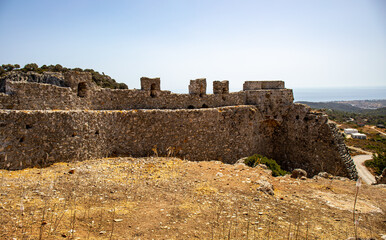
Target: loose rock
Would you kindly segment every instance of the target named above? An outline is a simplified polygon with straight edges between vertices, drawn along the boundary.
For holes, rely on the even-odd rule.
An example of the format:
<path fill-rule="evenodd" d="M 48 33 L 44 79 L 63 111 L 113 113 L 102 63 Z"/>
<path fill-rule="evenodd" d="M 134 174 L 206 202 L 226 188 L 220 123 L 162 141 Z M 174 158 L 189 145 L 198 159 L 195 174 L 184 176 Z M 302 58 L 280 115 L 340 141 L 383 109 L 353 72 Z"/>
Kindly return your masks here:
<path fill-rule="evenodd" d="M 255 182 L 261 186 L 256 189 L 259 191 L 261 191 L 265 193 L 270 195 L 274 195 L 274 188 L 272 184 L 267 181 L 263 180 L 258 180 L 260 181 Z"/>
<path fill-rule="evenodd" d="M 307 177 L 307 172 L 305 170 L 301 169 L 294 169 L 292 172 L 291 178 L 300 178 L 304 176 L 305 177 Z"/>
<path fill-rule="evenodd" d="M 320 177 L 330 179 L 334 177 L 330 174 L 326 172 L 321 172 L 317 175 Z"/>

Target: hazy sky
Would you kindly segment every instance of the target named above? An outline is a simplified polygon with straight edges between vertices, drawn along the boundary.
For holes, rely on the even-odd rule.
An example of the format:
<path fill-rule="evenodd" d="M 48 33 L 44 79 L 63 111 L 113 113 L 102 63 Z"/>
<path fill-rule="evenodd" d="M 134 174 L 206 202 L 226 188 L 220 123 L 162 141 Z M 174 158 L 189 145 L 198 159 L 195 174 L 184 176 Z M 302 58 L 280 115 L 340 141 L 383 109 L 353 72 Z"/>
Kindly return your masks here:
<path fill-rule="evenodd" d="M 386 87 L 386 0 L 268 0 L 264 1 L 224 0 L 144 0 L 130 1 L 68 0 L 64 1 L 48 0 L 0 0 L 0 63 L 18 63 L 23 66 L 27 63 L 35 62 L 40 66 L 44 64 L 60 64 L 66 67 L 92 68 L 100 72 L 104 72 L 120 82 L 124 82 L 131 88 L 140 88 L 140 76 L 161 77 L 161 88 L 178 92 L 187 92 L 190 79 L 206 77 L 208 82 L 208 92 L 212 87 L 212 80 L 230 80 L 231 90 L 241 90 L 244 80 L 284 80 L 288 88 L 311 87 Z"/>

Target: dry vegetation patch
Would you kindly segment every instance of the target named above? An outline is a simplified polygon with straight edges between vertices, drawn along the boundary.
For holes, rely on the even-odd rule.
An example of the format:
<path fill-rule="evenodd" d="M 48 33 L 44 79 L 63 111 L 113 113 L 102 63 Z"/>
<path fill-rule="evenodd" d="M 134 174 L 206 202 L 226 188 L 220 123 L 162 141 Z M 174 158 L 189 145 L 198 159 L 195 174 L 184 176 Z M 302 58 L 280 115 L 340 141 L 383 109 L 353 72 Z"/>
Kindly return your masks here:
<path fill-rule="evenodd" d="M 259 167 L 251 168 L 241 164 L 231 165 L 218 162 L 190 162 L 174 158 L 110 158 L 66 164 L 60 163 L 42 169 L 27 169 L 19 171 L 0 170 L 0 184 L 1 188 L 0 205 L 0 239 L 180 239 L 344 239 L 355 234 L 352 219 L 352 209 L 355 192 L 355 182 L 345 179 L 316 179 L 300 180 L 292 179 L 288 176 L 273 178 L 270 172 Z M 386 234 L 385 216 L 386 206 L 386 188 L 372 186 L 361 186 L 357 208 L 360 219 L 358 232 L 361 237 L 378 237 L 382 234 Z M 266 181 L 274 184 L 274 196 L 257 190 L 259 186 L 258 181 Z"/>

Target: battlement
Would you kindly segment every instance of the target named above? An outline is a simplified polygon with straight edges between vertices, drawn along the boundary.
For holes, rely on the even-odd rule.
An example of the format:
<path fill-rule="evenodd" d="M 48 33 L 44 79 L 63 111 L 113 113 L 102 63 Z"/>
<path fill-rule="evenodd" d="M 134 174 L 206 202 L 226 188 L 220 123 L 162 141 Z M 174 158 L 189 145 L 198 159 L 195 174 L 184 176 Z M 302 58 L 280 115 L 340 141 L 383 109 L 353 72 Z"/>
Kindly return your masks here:
<path fill-rule="evenodd" d="M 93 82 L 91 73 L 71 71 L 63 73 L 50 73 L 46 72 L 42 74 L 31 72 L 25 73 L 19 72 L 11 74 L 0 79 L 0 109 L 22 109 L 27 110 L 72 109 L 109 110 L 148 109 L 192 109 L 212 107 L 233 106 L 249 104 L 255 105 L 261 103 L 265 104 L 279 102 L 286 104 L 292 104 L 293 100 L 292 90 L 284 88 L 284 81 L 248 81 L 244 83 L 244 90 L 239 92 L 229 92 L 229 81 L 213 81 L 213 94 L 207 94 L 207 82 L 205 78 L 190 80 L 189 94 L 176 94 L 166 90 L 161 90 L 161 78 L 154 78 L 142 77 L 140 81 L 141 89 L 108 89 L 99 87 Z M 272 98 L 266 100 L 268 96 Z"/>

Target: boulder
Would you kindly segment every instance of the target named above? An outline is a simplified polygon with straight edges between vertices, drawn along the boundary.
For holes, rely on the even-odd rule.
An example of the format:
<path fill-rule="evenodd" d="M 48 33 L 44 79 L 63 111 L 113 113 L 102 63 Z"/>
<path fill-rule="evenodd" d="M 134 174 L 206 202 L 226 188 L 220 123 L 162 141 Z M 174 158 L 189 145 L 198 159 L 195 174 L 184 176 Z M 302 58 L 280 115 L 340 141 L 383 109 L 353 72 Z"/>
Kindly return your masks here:
<path fill-rule="evenodd" d="M 258 180 L 256 183 L 260 185 L 257 189 L 259 191 L 261 191 L 265 193 L 270 195 L 274 195 L 274 189 L 273 185 L 269 182 L 264 180 Z"/>
<path fill-rule="evenodd" d="M 292 172 L 291 178 L 300 178 L 304 176 L 305 177 L 307 177 L 307 172 L 305 170 L 301 169 L 294 169 Z"/>
<path fill-rule="evenodd" d="M 324 178 L 331 179 L 334 177 L 332 175 L 326 172 L 320 172 L 318 175 L 318 176 Z"/>

